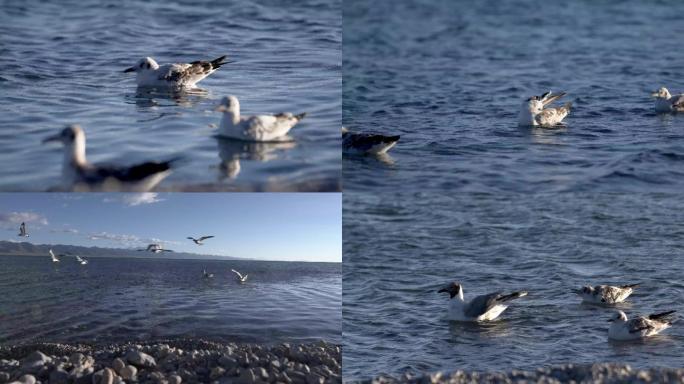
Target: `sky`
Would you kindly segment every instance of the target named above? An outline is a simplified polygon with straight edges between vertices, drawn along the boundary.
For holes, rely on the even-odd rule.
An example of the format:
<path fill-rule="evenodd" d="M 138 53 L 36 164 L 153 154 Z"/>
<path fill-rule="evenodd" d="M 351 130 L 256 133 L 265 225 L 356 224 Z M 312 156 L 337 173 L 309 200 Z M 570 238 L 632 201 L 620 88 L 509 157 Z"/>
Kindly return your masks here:
<path fill-rule="evenodd" d="M 26 241 L 37 244 L 62 244 L 116 248 L 145 248 L 149 243 L 161 242 L 165 248 L 180 252 L 187 252 L 265 260 L 313 261 L 342 262 L 342 220 L 341 193 L 146 193 L 138 194 L 116 193 L 0 193 L 0 240 L 13 241 Z M 185 237 L 199 237 L 204 235 L 215 235 L 200 247 Z M 30 237 L 24 238 L 17 236 L 21 221 L 26 222 Z"/>

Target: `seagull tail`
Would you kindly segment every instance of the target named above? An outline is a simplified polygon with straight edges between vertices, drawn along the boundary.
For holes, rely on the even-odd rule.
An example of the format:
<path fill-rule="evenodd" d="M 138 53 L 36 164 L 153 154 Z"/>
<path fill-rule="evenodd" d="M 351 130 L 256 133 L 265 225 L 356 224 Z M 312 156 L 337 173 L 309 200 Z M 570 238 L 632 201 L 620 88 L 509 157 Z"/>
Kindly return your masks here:
<path fill-rule="evenodd" d="M 563 108 L 567 110 L 568 114 L 571 111 L 572 107 L 572 102 L 568 102 L 564 104 Z"/>
<path fill-rule="evenodd" d="M 520 298 L 526 296 L 527 296 L 528 292 L 524 291 L 517 291 L 519 292 L 514 292 L 507 295 L 501 296 L 501 297 L 497 299 L 497 301 L 502 302 L 504 302 Z"/>
<path fill-rule="evenodd" d="M 670 310 L 672 311 L 668 311 L 660 313 L 650 315 L 649 318 L 651 320 L 662 321 L 666 321 L 665 317 L 666 318 L 676 312 L 675 310 Z M 668 324 L 671 324 L 671 321 L 667 321 Z"/>
<path fill-rule="evenodd" d="M 228 63 L 225 61 L 224 60 L 228 57 L 225 55 L 222 56 L 210 62 L 211 63 L 212 69 L 217 69 L 221 67 L 222 65 Z"/>
<path fill-rule="evenodd" d="M 640 286 L 640 283 L 636 283 L 634 284 L 630 284 L 621 286 L 621 288 L 636 288 Z"/>
<path fill-rule="evenodd" d="M 387 143 L 394 143 L 399 141 L 400 137 L 400 135 L 395 135 L 397 136 L 388 136 L 384 138 L 384 142 Z"/>
<path fill-rule="evenodd" d="M 302 113 L 301 113 L 294 116 L 294 117 L 298 122 L 302 120 L 307 114 L 306 112 Z"/>

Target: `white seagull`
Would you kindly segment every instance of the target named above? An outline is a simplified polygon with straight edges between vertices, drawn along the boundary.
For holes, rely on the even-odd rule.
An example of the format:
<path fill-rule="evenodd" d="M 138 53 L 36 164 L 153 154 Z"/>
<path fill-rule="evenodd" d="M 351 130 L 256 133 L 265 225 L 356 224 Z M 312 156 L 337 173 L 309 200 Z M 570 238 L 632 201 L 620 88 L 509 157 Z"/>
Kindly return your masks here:
<path fill-rule="evenodd" d="M 219 136 L 248 141 L 272 141 L 283 138 L 290 130 L 293 127 L 306 116 L 306 113 L 295 115 L 291 113 L 281 113 L 274 115 L 241 116 L 240 111 L 240 105 L 237 97 L 231 95 L 223 98 L 216 110 L 223 113 L 219 128 Z"/>
<path fill-rule="evenodd" d="M 655 112 L 658 113 L 684 112 L 684 94 L 671 95 L 667 88 L 661 87 L 659 90 L 652 93 L 652 97 L 656 97 L 655 104 Z"/>
<path fill-rule="evenodd" d="M 203 241 L 207 239 L 213 238 L 215 236 L 203 236 L 196 239 L 192 237 L 188 237 L 186 238 L 192 240 L 195 244 L 199 245 L 203 245 Z"/>
<path fill-rule="evenodd" d="M 400 135 L 388 136 L 377 134 L 351 132 L 346 128 L 342 127 L 342 147 L 344 153 L 357 154 L 371 154 L 376 155 L 385 154 L 390 149 L 399 141 Z"/>
<path fill-rule="evenodd" d="M 23 237 L 29 237 L 29 234 L 27 233 L 26 226 L 24 222 L 22 222 L 19 228 L 20 232 L 19 232 L 18 236 Z"/>
<path fill-rule="evenodd" d="M 81 256 L 76 255 L 75 257 L 78 262 L 82 265 L 86 265 L 88 264 L 88 260 L 85 259 L 80 257 Z"/>
<path fill-rule="evenodd" d="M 214 276 L 214 274 L 210 273 L 207 272 L 206 269 L 203 269 L 203 277 L 206 278 L 213 278 Z"/>
<path fill-rule="evenodd" d="M 590 286 L 585 286 L 574 291 L 577 294 L 581 297 L 583 302 L 595 304 L 616 304 L 625 301 L 633 292 L 634 288 L 638 287 L 640 284 L 629 284 L 631 285 L 613 286 L 606 285 Z"/>
<path fill-rule="evenodd" d="M 502 312 L 508 308 L 508 302 L 527 295 L 526 291 L 513 292 L 505 295 L 498 292 L 478 296 L 469 301 L 464 300 L 463 290 L 460 284 L 454 282 L 437 292 L 446 292 L 450 294 L 450 299 L 447 316 L 449 320 L 467 322 L 478 322 L 495 320 Z"/>
<path fill-rule="evenodd" d="M 618 340 L 636 340 L 655 335 L 670 327 L 673 321 L 668 317 L 676 311 L 672 310 L 665 312 L 656 314 L 652 314 L 647 317 L 639 316 L 633 319 L 629 320 L 624 312 L 619 311 L 608 321 L 612 323 L 609 329 L 608 335 L 609 339 Z"/>
<path fill-rule="evenodd" d="M 61 262 L 60 261 L 55 255 L 52 250 L 53 249 L 49 249 L 49 253 L 51 257 L 51 259 L 53 263 L 57 262 Z"/>
<path fill-rule="evenodd" d="M 149 244 L 146 249 L 139 249 L 136 251 L 145 251 L 155 253 L 170 252 L 174 252 L 171 250 L 165 249 L 160 245 L 162 244 L 158 244 L 154 243 L 156 244 Z"/>
<path fill-rule="evenodd" d="M 242 283 L 246 282 L 248 277 L 248 276 L 246 273 L 244 276 L 239 272 L 233 269 L 230 270 L 237 275 L 237 280 Z"/>
<path fill-rule="evenodd" d="M 539 96 L 533 96 L 522 103 L 518 122 L 520 126 L 534 126 L 551 127 L 561 123 L 564 118 L 570 113 L 572 103 L 568 102 L 564 106 L 556 108 L 546 108 L 546 106 L 565 95 L 566 93 L 553 94 L 549 91 Z"/>
<path fill-rule="evenodd" d="M 136 81 L 138 87 L 153 87 L 171 89 L 177 90 L 194 88 L 197 83 L 214 72 L 224 64 L 226 56 L 222 56 L 211 61 L 196 61 L 189 63 L 184 63 L 166 64 L 161 66 L 152 58 L 146 57 L 138 61 L 135 66 L 129 68 L 124 71 L 125 73 L 136 72 Z"/>
<path fill-rule="evenodd" d="M 62 169 L 62 182 L 65 189 L 76 191 L 138 192 L 147 192 L 153 188 L 171 173 L 171 164 L 179 159 L 177 158 L 162 162 L 147 162 L 128 167 L 94 165 L 87 162 L 86 157 L 86 140 L 84 130 L 77 125 L 72 125 L 65 128 L 58 134 L 44 139 L 42 143 L 53 142 L 60 142 L 65 146 Z"/>

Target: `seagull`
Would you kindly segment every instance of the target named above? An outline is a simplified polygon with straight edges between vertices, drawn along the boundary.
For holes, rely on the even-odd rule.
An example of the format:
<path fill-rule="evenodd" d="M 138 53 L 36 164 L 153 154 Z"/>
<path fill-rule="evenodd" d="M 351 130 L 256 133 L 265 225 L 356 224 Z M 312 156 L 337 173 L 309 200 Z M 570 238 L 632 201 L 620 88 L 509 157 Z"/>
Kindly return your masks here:
<path fill-rule="evenodd" d="M 624 301 L 633 293 L 633 289 L 639 286 L 639 284 L 629 284 L 631 285 L 613 286 L 604 285 L 592 286 L 585 286 L 579 289 L 573 291 L 580 296 L 584 302 L 596 304 L 616 304 Z"/>
<path fill-rule="evenodd" d="M 342 130 L 342 144 L 343 152 L 347 153 L 366 154 L 371 154 L 375 155 L 384 154 L 396 144 L 400 138 L 400 135 L 388 136 L 378 134 L 358 133 L 349 131 L 348 129 L 343 127 Z"/>
<path fill-rule="evenodd" d="M 179 159 L 177 158 L 162 162 L 147 162 L 129 167 L 124 167 L 93 165 L 87 162 L 85 153 L 86 149 L 86 140 L 84 130 L 79 125 L 72 125 L 63 129 L 59 134 L 45 138 L 42 143 L 53 142 L 60 142 L 65 146 L 62 170 L 62 181 L 66 189 L 78 191 L 136 192 L 147 192 L 153 188 L 171 173 L 171 164 Z"/>
<path fill-rule="evenodd" d="M 528 293 L 524 291 L 514 292 L 503 295 L 499 292 L 477 296 L 467 303 L 464 299 L 462 286 L 455 282 L 439 290 L 438 292 L 446 292 L 450 294 L 450 301 L 448 309 L 448 319 L 454 321 L 472 322 L 489 321 L 496 319 L 508 306 L 507 302 L 527 295 Z"/>
<path fill-rule="evenodd" d="M 53 263 L 57 262 L 61 262 L 60 261 L 55 255 L 52 250 L 53 249 L 49 249 L 49 253 L 51 257 L 51 259 Z"/>
<path fill-rule="evenodd" d="M 246 273 L 244 276 L 239 272 L 233 269 L 230 270 L 237 275 L 237 278 L 239 282 L 243 283 L 247 281 L 248 276 Z"/>
<path fill-rule="evenodd" d="M 203 269 L 203 277 L 206 278 L 213 278 L 215 274 L 207 273 L 206 269 Z"/>
<path fill-rule="evenodd" d="M 561 123 L 564 118 L 570 113 L 572 103 L 568 102 L 564 106 L 556 108 L 546 108 L 546 106 L 565 95 L 566 93 L 553 94 L 549 91 L 539 96 L 533 96 L 528 99 L 521 105 L 521 109 L 519 115 L 519 126 L 534 126 L 551 127 Z"/>
<path fill-rule="evenodd" d="M 173 252 L 172 250 L 164 249 L 163 248 L 160 244 L 149 244 L 146 249 L 139 249 L 136 251 L 145 251 L 155 253 L 169 252 Z"/>
<path fill-rule="evenodd" d="M 219 129 L 219 136 L 248 141 L 274 141 L 278 139 L 282 139 L 290 130 L 293 127 L 306 116 L 306 113 L 295 115 L 291 113 L 281 113 L 274 115 L 240 116 L 240 105 L 237 97 L 231 95 L 223 98 L 216 110 L 223 113 Z"/>
<path fill-rule="evenodd" d="M 618 340 L 635 340 L 655 335 L 670 327 L 672 323 L 668 317 L 677 311 L 673 310 L 656 314 L 652 314 L 647 317 L 639 316 L 633 319 L 629 320 L 624 312 L 619 311 L 608 321 L 613 322 L 609 329 L 608 335 L 609 339 Z"/>
<path fill-rule="evenodd" d="M 195 244 L 199 245 L 203 245 L 203 241 L 207 239 L 213 238 L 215 236 L 203 236 L 197 239 L 196 239 L 192 237 L 188 237 L 186 238 L 192 240 Z"/>
<path fill-rule="evenodd" d="M 77 255 L 75 256 L 77 261 L 82 265 L 86 265 L 88 264 L 88 260 L 85 259 L 80 257 L 80 256 Z"/>
<path fill-rule="evenodd" d="M 138 61 L 136 65 L 125 70 L 125 73 L 136 72 L 137 87 L 155 87 L 171 89 L 189 89 L 194 88 L 197 83 L 214 72 L 224 64 L 227 64 L 225 55 L 210 61 L 196 61 L 189 63 L 184 63 L 166 64 L 161 66 L 152 58 L 146 57 Z"/>
<path fill-rule="evenodd" d="M 684 112 L 684 94 L 675 95 L 671 95 L 667 88 L 661 87 L 659 90 L 652 93 L 651 96 L 656 98 L 655 103 L 655 112 L 658 113 Z"/>
<path fill-rule="evenodd" d="M 26 230 L 26 226 L 24 222 L 22 222 L 19 229 L 20 229 L 18 236 L 23 237 L 29 237 L 29 235 Z"/>

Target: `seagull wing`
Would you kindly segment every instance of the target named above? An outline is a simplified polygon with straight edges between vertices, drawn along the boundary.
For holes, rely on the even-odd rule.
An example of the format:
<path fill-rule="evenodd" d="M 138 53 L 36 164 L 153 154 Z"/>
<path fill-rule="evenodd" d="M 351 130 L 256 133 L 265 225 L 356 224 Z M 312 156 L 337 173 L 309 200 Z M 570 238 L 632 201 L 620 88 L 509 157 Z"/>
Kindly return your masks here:
<path fill-rule="evenodd" d="M 544 106 L 546 106 L 551 103 L 557 100 L 566 95 L 566 94 L 567 93 L 563 92 L 556 94 L 551 94 L 550 92 L 546 92 L 548 93 L 544 93 L 545 97 L 541 100 Z"/>
<path fill-rule="evenodd" d="M 195 61 L 188 64 L 176 64 L 160 67 L 160 75 L 158 79 L 180 83 L 194 83 L 206 77 L 221 66 L 227 63 L 223 60 L 227 57 L 223 56 L 211 61 Z"/>
<path fill-rule="evenodd" d="M 194 241 L 196 240 L 192 237 L 188 237 L 186 238 Z"/>
<path fill-rule="evenodd" d="M 108 178 L 112 178 L 124 182 L 133 182 L 140 181 L 148 177 L 171 169 L 173 163 L 180 159 L 178 157 L 170 160 L 162 162 L 149 162 L 143 163 L 129 167 L 99 166 L 82 170 L 81 177 L 87 182 L 102 182 Z"/>
<path fill-rule="evenodd" d="M 233 269 L 230 270 L 237 275 L 240 279 L 243 279 L 243 275 L 239 272 Z"/>
<path fill-rule="evenodd" d="M 650 330 L 655 329 L 651 321 L 643 317 L 640 317 L 630 320 L 626 323 L 629 333 L 637 333 L 646 330 Z"/>
<path fill-rule="evenodd" d="M 343 148 L 366 152 L 371 150 L 378 145 L 390 144 L 399 140 L 400 136 L 399 135 L 393 136 L 388 136 L 377 134 L 354 133 L 350 132 L 343 134 Z"/>
<path fill-rule="evenodd" d="M 486 313 L 492 308 L 498 304 L 496 300 L 502 295 L 498 292 L 482 295 L 476 297 L 469 303 L 467 305 L 464 310 L 464 314 L 469 317 L 475 318 L 480 316 Z"/>
<path fill-rule="evenodd" d="M 672 100 L 672 106 L 675 107 L 680 107 L 684 108 L 684 94 L 679 94 L 681 95 L 676 95 L 672 97 L 671 102 Z"/>
<path fill-rule="evenodd" d="M 199 241 L 201 241 L 215 237 L 213 236 L 203 236 L 199 238 Z"/>

